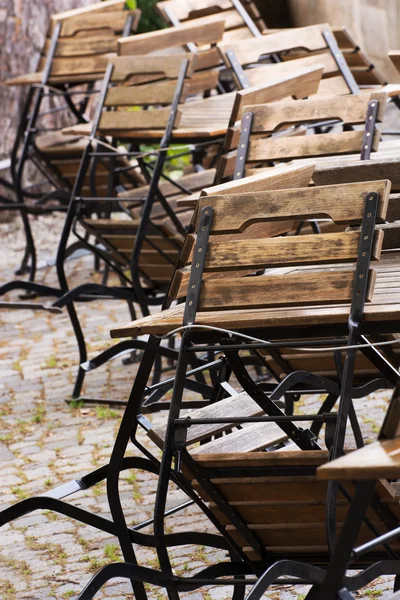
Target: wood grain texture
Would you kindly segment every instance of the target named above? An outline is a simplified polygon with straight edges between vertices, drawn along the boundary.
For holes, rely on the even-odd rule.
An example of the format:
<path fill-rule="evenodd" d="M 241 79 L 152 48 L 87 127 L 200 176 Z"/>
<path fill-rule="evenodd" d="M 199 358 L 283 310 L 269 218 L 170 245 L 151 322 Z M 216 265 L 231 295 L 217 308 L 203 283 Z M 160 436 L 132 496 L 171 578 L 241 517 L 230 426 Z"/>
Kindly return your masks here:
<path fill-rule="evenodd" d="M 218 196 L 235 193 L 252 193 L 261 191 L 283 189 L 307 187 L 309 184 L 314 172 L 314 164 L 301 166 L 301 167 L 281 165 L 262 173 L 247 177 L 241 180 L 233 181 L 203 189 L 201 197 Z"/>
<path fill-rule="evenodd" d="M 116 10 L 123 10 L 125 6 L 125 0 L 106 0 L 92 5 L 80 7 L 57 13 L 52 15 L 51 20 L 52 22 L 56 23 L 63 20 L 76 17 L 80 15 L 87 15 L 93 13 L 112 12 Z"/>
<path fill-rule="evenodd" d="M 149 74 L 154 75 L 158 73 L 170 78 L 177 78 L 184 58 L 189 61 L 188 76 L 192 74 L 193 66 L 196 60 L 195 56 L 188 54 L 171 55 L 166 61 L 164 55 L 152 56 L 151 55 L 138 57 L 134 56 L 111 57 L 110 62 L 114 64 L 112 75 L 112 82 L 123 82 L 133 75 L 137 76 L 144 74 Z"/>
<path fill-rule="evenodd" d="M 269 275 L 256 277 L 224 279 L 217 280 L 205 279 L 202 284 L 199 306 L 199 310 L 223 310 L 253 308 L 262 308 L 270 306 L 293 306 L 341 303 L 349 302 L 352 298 L 354 283 L 354 270 L 348 271 L 332 272 L 288 274 L 283 277 L 279 275 Z M 367 294 L 367 301 L 372 300 L 374 279 L 372 270 L 370 273 L 370 285 Z"/>
<path fill-rule="evenodd" d="M 104 112 L 101 117 L 99 127 L 99 131 L 105 134 L 112 135 L 124 135 L 129 138 L 129 130 L 147 128 L 145 129 L 163 128 L 166 126 L 170 113 L 170 108 L 162 108 L 149 111 L 124 111 Z M 174 125 L 178 127 L 181 115 L 179 110 Z"/>
<path fill-rule="evenodd" d="M 191 23 L 183 24 L 178 28 L 173 28 L 160 30 L 119 39 L 118 42 L 118 54 L 122 56 L 127 55 L 143 55 L 154 52 L 158 52 L 162 50 L 176 46 L 182 46 L 190 42 L 200 45 L 215 44 L 222 39 L 225 25 L 224 18 L 210 18 L 198 23 Z"/>
<path fill-rule="evenodd" d="M 259 220 L 267 220 L 291 218 L 301 219 L 318 218 L 329 218 L 338 223 L 355 223 L 361 220 L 365 204 L 366 194 L 374 190 L 380 194 L 380 200 L 378 212 L 378 220 L 385 220 L 390 192 L 390 181 L 376 181 L 375 182 L 344 184 L 340 186 L 327 186 L 289 190 L 268 191 L 249 194 L 235 194 L 224 196 L 211 196 L 200 199 L 199 210 L 209 203 L 214 209 L 212 228 L 213 233 L 239 232 L 245 230 L 246 226 Z"/>
<path fill-rule="evenodd" d="M 72 16 L 62 21 L 61 35 L 67 37 L 74 36 L 79 32 L 84 32 L 98 30 L 102 31 L 109 30 L 115 33 L 121 33 L 124 27 L 128 15 L 130 14 L 136 18 L 137 14 L 136 11 L 114 10 L 116 11 L 96 12 L 88 13 Z"/>
<path fill-rule="evenodd" d="M 240 240 L 225 241 L 223 237 L 221 242 L 211 240 L 208 247 L 206 265 L 207 270 L 245 269 L 275 267 L 288 265 L 317 264 L 354 261 L 357 259 L 360 234 L 357 230 L 352 232 L 335 233 L 301 236 L 292 236 L 280 238 Z M 372 260 L 379 260 L 383 243 L 383 230 L 376 233 Z"/>
<path fill-rule="evenodd" d="M 243 392 L 235 396 L 227 398 L 211 405 L 208 405 L 200 409 L 194 410 L 190 413 L 192 419 L 196 418 L 200 419 L 224 417 L 236 417 L 240 415 L 244 417 L 259 416 L 263 414 L 263 410 L 247 393 Z M 190 446 L 213 436 L 225 432 L 230 431 L 236 427 L 232 424 L 228 424 L 214 423 L 215 424 L 193 425 L 187 430 L 187 445 Z M 163 447 L 166 433 L 166 426 L 152 429 L 147 433 L 151 440 L 161 448 Z"/>
<path fill-rule="evenodd" d="M 391 180 L 391 187 L 393 191 L 400 190 L 400 180 L 399 163 L 398 159 L 378 159 L 362 161 L 350 158 L 343 159 L 339 162 L 334 160 L 323 164 L 317 163 L 314 171 L 313 178 L 316 185 L 325 185 L 366 181 L 385 179 Z"/>
<path fill-rule="evenodd" d="M 247 163 L 255 163 L 263 161 L 282 160 L 289 159 L 347 154 L 356 153 L 360 154 L 362 146 L 364 131 L 345 131 L 340 133 L 325 133 L 316 135 L 302 136 L 283 136 L 251 140 L 247 158 Z M 378 149 L 381 135 L 379 130 L 375 130 L 372 146 L 372 151 L 376 152 Z"/>
<path fill-rule="evenodd" d="M 336 480 L 340 478 L 342 480 L 378 479 L 385 478 L 398 478 L 400 474 L 400 438 L 390 440 L 386 440 L 370 444 L 345 456 L 325 464 L 318 469 L 317 474 L 318 478 L 322 480 Z"/>
<path fill-rule="evenodd" d="M 378 122 L 382 122 L 386 106 L 386 94 L 379 92 L 369 94 L 363 94 L 344 97 L 314 98 L 296 102 L 295 111 L 292 101 L 268 104 L 252 107 L 248 105 L 247 110 L 254 114 L 252 132 L 272 132 L 282 125 L 294 125 L 304 123 L 310 123 L 325 120 L 337 119 L 345 124 L 358 125 L 365 123 L 368 106 L 369 102 L 373 100 L 379 101 Z"/>

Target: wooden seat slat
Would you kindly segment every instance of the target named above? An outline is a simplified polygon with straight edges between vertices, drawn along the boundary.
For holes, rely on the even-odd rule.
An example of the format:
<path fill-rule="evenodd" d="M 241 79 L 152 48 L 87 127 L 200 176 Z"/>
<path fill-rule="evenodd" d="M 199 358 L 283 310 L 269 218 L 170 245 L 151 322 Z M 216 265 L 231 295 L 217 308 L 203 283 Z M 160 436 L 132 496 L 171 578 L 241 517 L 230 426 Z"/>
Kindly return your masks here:
<path fill-rule="evenodd" d="M 234 450 L 238 452 L 255 452 L 285 442 L 288 438 L 286 434 L 274 423 L 256 423 L 248 426 L 244 425 L 242 429 L 225 436 L 211 441 L 192 450 L 191 453 L 194 457 L 198 454 L 209 454 L 224 452 L 228 452 Z M 243 415 L 241 406 L 236 413 L 237 416 Z"/>
<path fill-rule="evenodd" d="M 191 418 L 211 418 L 235 416 L 260 416 L 263 412 L 259 405 L 246 393 L 243 392 L 239 394 L 204 407 L 200 409 L 191 411 Z M 215 424 L 193 425 L 187 429 L 187 443 L 189 446 L 218 434 L 229 431 L 234 427 L 232 424 L 225 424 L 217 423 Z M 150 429 L 148 435 L 152 441 L 160 447 L 163 447 L 166 431 L 166 426 L 159 428 Z"/>

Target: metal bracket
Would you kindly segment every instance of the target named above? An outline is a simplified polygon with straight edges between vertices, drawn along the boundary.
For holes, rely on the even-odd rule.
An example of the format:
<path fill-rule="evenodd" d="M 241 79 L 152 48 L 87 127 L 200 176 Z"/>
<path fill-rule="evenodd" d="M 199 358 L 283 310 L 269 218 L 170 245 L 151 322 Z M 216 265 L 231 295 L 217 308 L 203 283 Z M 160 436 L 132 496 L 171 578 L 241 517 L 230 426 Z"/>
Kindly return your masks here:
<path fill-rule="evenodd" d="M 122 33 L 122 37 L 126 37 L 130 35 L 131 33 L 134 17 L 135 16 L 131 14 L 127 16 Z"/>
<path fill-rule="evenodd" d="M 258 28 L 256 24 L 240 1 L 241 0 L 230 0 L 233 6 L 241 17 L 253 36 L 254 37 L 262 37 L 262 33 Z"/>
<path fill-rule="evenodd" d="M 194 248 L 190 276 L 183 320 L 183 325 L 188 325 L 194 323 L 200 296 L 202 278 L 206 259 L 209 238 L 213 214 L 213 207 L 207 206 L 201 209 L 196 243 Z"/>
<path fill-rule="evenodd" d="M 371 100 L 368 105 L 363 138 L 362 143 L 360 158 L 362 160 L 366 160 L 370 159 L 374 137 L 375 131 L 376 121 L 378 113 L 379 107 L 379 100 Z"/>
<path fill-rule="evenodd" d="M 163 10 L 164 12 L 173 27 L 179 27 L 181 24 L 180 20 L 175 15 L 171 9 L 164 5 Z M 185 45 L 187 49 L 190 53 L 196 54 L 198 51 L 196 44 L 192 42 L 189 42 L 185 44 Z"/>
<path fill-rule="evenodd" d="M 355 325 L 361 323 L 368 284 L 368 278 L 372 249 L 376 218 L 380 196 L 378 192 L 369 192 L 366 196 L 364 214 L 361 228 L 357 262 L 353 291 L 350 315 L 351 322 Z"/>
<path fill-rule="evenodd" d="M 339 48 L 336 39 L 334 35 L 331 31 L 327 30 L 323 30 L 322 34 L 336 63 L 348 86 L 351 94 L 359 94 L 360 90 L 358 85 L 344 57 L 342 52 Z"/>
<path fill-rule="evenodd" d="M 243 68 L 236 56 L 235 52 L 232 50 L 228 50 L 226 53 L 226 57 L 230 67 L 231 67 L 241 89 L 246 89 L 250 87 L 250 82 L 248 78 L 245 73 Z"/>
<path fill-rule="evenodd" d="M 238 180 L 243 178 L 245 173 L 245 169 L 249 148 L 250 138 L 253 122 L 254 115 L 250 112 L 248 112 L 243 115 L 241 123 L 241 128 L 239 141 L 236 158 L 234 175 L 233 176 L 233 181 Z"/>

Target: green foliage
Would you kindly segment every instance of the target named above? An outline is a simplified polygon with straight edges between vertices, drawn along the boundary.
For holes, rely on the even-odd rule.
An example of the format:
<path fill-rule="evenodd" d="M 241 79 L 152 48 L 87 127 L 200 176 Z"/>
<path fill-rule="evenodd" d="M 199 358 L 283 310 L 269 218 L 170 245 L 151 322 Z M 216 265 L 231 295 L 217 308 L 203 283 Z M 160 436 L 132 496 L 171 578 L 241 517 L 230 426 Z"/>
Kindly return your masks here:
<path fill-rule="evenodd" d="M 126 0 L 128 7 L 131 9 L 138 8 L 142 11 L 142 15 L 140 20 L 138 29 L 138 33 L 143 33 L 158 30 L 166 27 L 165 23 L 162 19 L 157 13 L 155 9 L 155 5 L 157 2 L 157 0 Z M 134 8 L 132 8 L 134 4 Z"/>

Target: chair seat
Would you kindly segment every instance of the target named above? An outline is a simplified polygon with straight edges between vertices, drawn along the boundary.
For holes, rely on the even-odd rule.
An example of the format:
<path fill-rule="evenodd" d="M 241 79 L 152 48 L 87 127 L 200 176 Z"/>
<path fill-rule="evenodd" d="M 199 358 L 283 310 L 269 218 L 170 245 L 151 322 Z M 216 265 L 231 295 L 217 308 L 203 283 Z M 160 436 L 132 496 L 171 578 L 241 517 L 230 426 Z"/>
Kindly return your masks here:
<path fill-rule="evenodd" d="M 243 429 L 237 430 L 235 424 L 220 423 L 189 426 L 187 433 L 187 447 L 217 436 L 216 438 L 191 449 L 190 453 L 194 456 L 198 454 L 210 454 L 230 452 L 234 448 L 244 452 L 255 452 L 287 442 L 288 438 L 276 424 L 272 423 L 257 423 L 245 425 Z M 203 419 L 223 417 L 253 417 L 263 415 L 264 411 L 260 407 L 245 391 L 235 396 L 230 397 L 196 410 L 192 410 L 189 414 L 192 419 Z M 149 429 L 148 436 L 158 447 L 163 448 L 166 432 L 166 426 L 159 428 Z M 229 435 L 220 436 L 229 433 Z"/>

